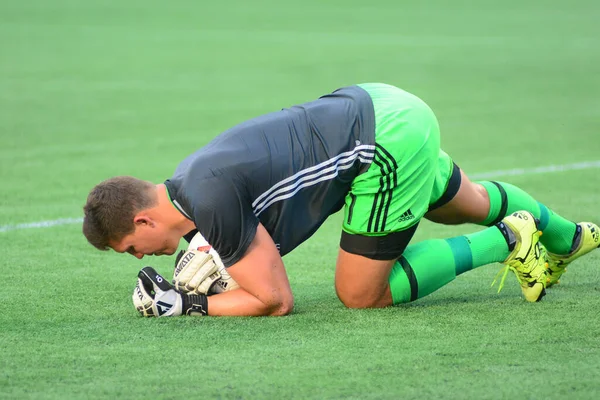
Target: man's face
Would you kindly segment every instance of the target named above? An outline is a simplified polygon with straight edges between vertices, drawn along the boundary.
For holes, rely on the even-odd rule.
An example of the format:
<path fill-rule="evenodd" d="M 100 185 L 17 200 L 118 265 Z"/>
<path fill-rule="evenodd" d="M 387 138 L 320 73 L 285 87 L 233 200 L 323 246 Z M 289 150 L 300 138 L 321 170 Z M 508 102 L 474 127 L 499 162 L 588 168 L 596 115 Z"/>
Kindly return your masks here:
<path fill-rule="evenodd" d="M 111 247 L 117 252 L 122 253 L 128 253 L 141 260 L 144 255 L 172 255 L 177 251 L 180 239 L 180 237 L 165 229 L 163 225 L 154 223 L 153 221 L 135 221 L 135 231 L 126 236 L 120 241 L 111 243 Z"/>

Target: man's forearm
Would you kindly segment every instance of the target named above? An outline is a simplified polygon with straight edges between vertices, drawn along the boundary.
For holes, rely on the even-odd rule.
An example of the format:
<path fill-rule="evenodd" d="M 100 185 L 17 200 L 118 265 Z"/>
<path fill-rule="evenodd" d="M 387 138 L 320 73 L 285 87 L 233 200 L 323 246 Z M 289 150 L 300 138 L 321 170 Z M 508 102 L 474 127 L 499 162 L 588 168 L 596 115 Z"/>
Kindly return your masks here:
<path fill-rule="evenodd" d="M 292 311 L 290 306 L 281 301 L 278 301 L 276 295 L 264 302 L 241 288 L 234 290 L 214 295 L 208 297 L 208 314 L 211 316 L 280 316 L 289 314 Z"/>

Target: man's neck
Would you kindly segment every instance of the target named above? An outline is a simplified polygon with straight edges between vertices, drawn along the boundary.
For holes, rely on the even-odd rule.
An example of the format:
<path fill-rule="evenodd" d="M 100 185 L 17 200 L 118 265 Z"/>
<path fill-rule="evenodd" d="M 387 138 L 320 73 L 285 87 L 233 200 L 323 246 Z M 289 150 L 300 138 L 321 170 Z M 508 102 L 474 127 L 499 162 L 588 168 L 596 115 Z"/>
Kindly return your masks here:
<path fill-rule="evenodd" d="M 166 188 L 165 184 L 157 184 L 156 189 L 158 200 L 157 210 L 160 212 L 163 219 L 170 229 L 175 230 L 180 233 L 182 237 L 189 232 L 196 228 L 194 222 L 190 220 L 179 211 L 172 203 Z"/>

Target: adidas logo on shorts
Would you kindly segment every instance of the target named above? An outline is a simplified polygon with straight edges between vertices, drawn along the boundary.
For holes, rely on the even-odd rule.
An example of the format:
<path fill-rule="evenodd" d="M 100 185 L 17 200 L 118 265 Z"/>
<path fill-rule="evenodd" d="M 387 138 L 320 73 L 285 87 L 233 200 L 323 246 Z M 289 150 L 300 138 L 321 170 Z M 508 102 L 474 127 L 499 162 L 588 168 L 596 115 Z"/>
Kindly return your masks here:
<path fill-rule="evenodd" d="M 398 220 L 400 222 L 402 222 L 410 220 L 415 218 L 410 209 L 408 210 L 402 214 Z"/>

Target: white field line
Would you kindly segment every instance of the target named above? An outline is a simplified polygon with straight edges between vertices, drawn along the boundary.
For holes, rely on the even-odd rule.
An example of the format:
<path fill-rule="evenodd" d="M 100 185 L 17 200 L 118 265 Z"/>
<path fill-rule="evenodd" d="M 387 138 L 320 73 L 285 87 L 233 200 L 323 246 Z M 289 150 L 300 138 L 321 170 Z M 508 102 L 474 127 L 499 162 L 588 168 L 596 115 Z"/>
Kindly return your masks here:
<path fill-rule="evenodd" d="M 536 167 L 527 169 L 522 168 L 505 170 L 499 170 L 473 174 L 469 174 L 470 179 L 475 180 L 490 179 L 500 177 L 521 176 L 559 172 L 600 168 L 600 160 L 592 161 L 558 165 L 552 165 L 540 167 Z M 11 225 L 0 225 L 0 233 L 4 232 L 36 228 L 42 228 L 83 223 L 83 218 L 62 218 L 62 219 L 42 221 L 36 222 Z"/>
<path fill-rule="evenodd" d="M 13 225 L 0 225 L 0 232 L 5 232 L 10 231 L 27 229 L 36 228 L 43 228 L 56 226 L 73 224 L 82 223 L 83 218 L 62 218 L 62 219 L 42 221 L 29 223 L 25 223 Z"/>
<path fill-rule="evenodd" d="M 519 176 L 559 172 L 600 168 L 600 160 L 592 161 L 558 165 L 553 165 L 523 169 L 522 168 L 506 170 L 500 170 L 473 174 L 469 174 L 469 178 L 478 180 L 483 179 L 490 179 L 498 177 Z"/>

